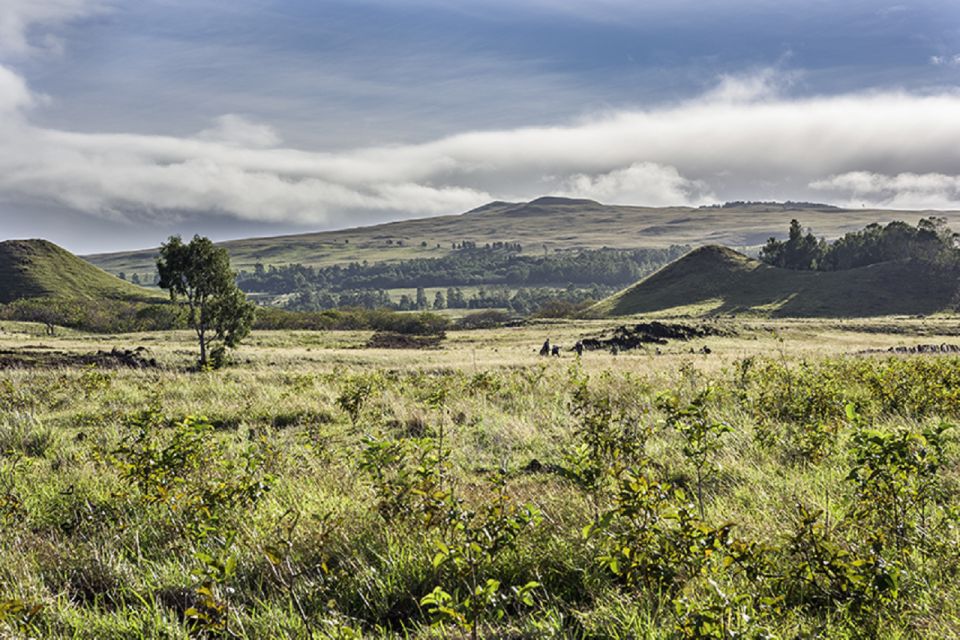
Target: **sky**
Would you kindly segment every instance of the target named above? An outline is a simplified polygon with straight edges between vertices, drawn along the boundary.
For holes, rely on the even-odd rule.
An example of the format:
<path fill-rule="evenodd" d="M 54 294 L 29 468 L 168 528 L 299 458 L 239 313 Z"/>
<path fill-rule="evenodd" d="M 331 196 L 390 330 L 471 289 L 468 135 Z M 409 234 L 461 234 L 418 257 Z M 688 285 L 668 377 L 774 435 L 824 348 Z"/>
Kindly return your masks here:
<path fill-rule="evenodd" d="M 45 237 L 81 254 L 150 247 L 174 233 L 223 239 L 333 229 L 407 218 L 459 213 L 493 200 L 522 201 L 548 194 L 590 198 L 612 204 L 696 206 L 732 200 L 806 200 L 855 207 L 960 209 L 960 4 L 954 0 L 647 0 L 0 0 L 0 238 Z"/>

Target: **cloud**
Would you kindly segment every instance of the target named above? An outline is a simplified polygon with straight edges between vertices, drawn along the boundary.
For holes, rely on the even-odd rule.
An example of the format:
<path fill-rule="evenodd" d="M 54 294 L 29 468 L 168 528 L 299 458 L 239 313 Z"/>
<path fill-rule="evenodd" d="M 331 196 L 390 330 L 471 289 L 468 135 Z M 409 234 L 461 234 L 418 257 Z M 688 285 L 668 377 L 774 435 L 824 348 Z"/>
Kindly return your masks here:
<path fill-rule="evenodd" d="M 253 122 L 241 116 L 234 114 L 226 114 L 216 118 L 214 126 L 199 133 L 196 137 L 201 140 L 217 142 L 240 147 L 265 148 L 278 145 L 281 141 L 275 130 L 270 126 Z"/>
<path fill-rule="evenodd" d="M 649 206 L 698 205 L 715 202 L 716 198 L 704 183 L 683 178 L 676 168 L 647 162 L 633 164 L 628 167 L 595 176 L 580 174 L 570 177 L 566 183 L 566 188 L 560 191 L 560 195 L 589 198 L 613 204 L 627 204 L 642 203 Z"/>
<path fill-rule="evenodd" d="M 811 183 L 811 188 L 841 195 L 848 206 L 864 206 L 903 209 L 960 209 L 960 175 L 947 175 L 940 173 L 901 173 L 894 175 L 888 175 L 863 171 L 855 171 L 837 175 Z"/>
<path fill-rule="evenodd" d="M 778 68 L 765 68 L 749 74 L 726 74 L 721 76 L 716 87 L 705 94 L 701 100 L 709 102 L 734 103 L 745 103 L 776 98 L 796 80 L 797 73 L 784 71 Z"/>
<path fill-rule="evenodd" d="M 934 55 L 930 57 L 930 63 L 935 66 L 960 66 L 960 54 L 955 54 L 953 55 Z"/>
<path fill-rule="evenodd" d="M 0 116 L 9 118 L 16 117 L 25 109 L 34 105 L 37 101 L 37 97 L 29 89 L 23 78 L 7 68 L 0 66 Z"/>
<path fill-rule="evenodd" d="M 655 109 L 624 111 L 556 126 L 467 132 L 417 144 L 367 147 L 333 152 L 309 151 L 283 146 L 271 127 L 236 115 L 221 116 L 208 128 L 192 136 L 78 133 L 43 127 L 31 122 L 29 107 L 38 100 L 20 76 L 0 66 L 0 197 L 55 205 L 110 219 L 151 220 L 215 214 L 246 220 L 333 226 L 361 223 L 374 218 L 457 213 L 493 199 L 522 199 L 555 192 L 609 201 L 651 205 L 698 204 L 716 199 L 762 198 L 804 199 L 825 190 L 855 199 L 862 193 L 893 206 L 944 206 L 958 201 L 957 192 L 941 184 L 902 176 L 960 175 L 960 94 L 861 93 L 799 99 L 786 98 L 775 90 L 782 74 L 763 72 L 757 77 L 722 79 L 718 89 L 695 99 Z M 894 178 L 863 180 L 862 175 Z"/>
<path fill-rule="evenodd" d="M 60 25 L 72 20 L 99 12 L 106 8 L 106 0 L 1 0 L 0 5 L 0 54 L 10 54 L 21 55 L 42 50 L 60 51 L 61 43 L 49 31 L 50 27 Z M 48 28 L 40 39 L 31 38 L 33 30 L 41 26 Z"/>

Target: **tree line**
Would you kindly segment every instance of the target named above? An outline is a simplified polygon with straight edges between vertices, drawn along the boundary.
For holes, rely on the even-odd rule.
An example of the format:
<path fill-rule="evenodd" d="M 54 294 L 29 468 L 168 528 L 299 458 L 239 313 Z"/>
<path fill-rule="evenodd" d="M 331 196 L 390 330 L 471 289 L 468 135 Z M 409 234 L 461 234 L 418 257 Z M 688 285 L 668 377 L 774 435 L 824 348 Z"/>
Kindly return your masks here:
<path fill-rule="evenodd" d="M 795 270 L 838 271 L 898 260 L 916 260 L 951 268 L 960 267 L 960 235 L 952 231 L 943 217 L 929 217 L 921 220 L 914 226 L 902 221 L 895 221 L 884 225 L 873 223 L 861 230 L 848 233 L 832 242 L 816 237 L 810 229 L 804 229 L 797 219 L 791 221 L 787 240 L 781 240 L 771 237 L 761 249 L 760 259 L 770 265 Z"/>
<path fill-rule="evenodd" d="M 544 309 L 570 305 L 577 306 L 601 299 L 615 292 L 618 288 L 599 285 L 580 287 L 569 285 L 563 288 L 551 287 L 512 288 L 505 286 L 482 287 L 468 294 L 459 287 L 450 287 L 438 290 L 429 295 L 424 287 L 418 287 L 414 295 L 402 294 L 398 301 L 394 301 L 386 290 L 360 290 L 335 293 L 303 290 L 286 302 L 285 309 L 300 311 L 317 311 L 342 308 L 383 309 L 398 311 L 436 311 L 446 309 L 505 309 L 519 315 L 529 315 L 538 313 Z"/>
<path fill-rule="evenodd" d="M 512 245 L 481 247 L 461 245 L 448 255 L 440 258 L 420 258 L 388 263 L 357 262 L 326 267 L 315 267 L 299 264 L 265 267 L 259 264 L 251 271 L 243 270 L 237 275 L 238 287 L 249 293 L 268 293 L 277 295 L 309 291 L 335 293 L 351 291 L 417 287 L 458 287 L 484 285 L 503 285 L 517 287 L 557 285 L 622 286 L 629 284 L 689 251 L 689 246 L 672 246 L 661 249 L 601 249 L 559 252 L 542 256 L 520 255 Z"/>

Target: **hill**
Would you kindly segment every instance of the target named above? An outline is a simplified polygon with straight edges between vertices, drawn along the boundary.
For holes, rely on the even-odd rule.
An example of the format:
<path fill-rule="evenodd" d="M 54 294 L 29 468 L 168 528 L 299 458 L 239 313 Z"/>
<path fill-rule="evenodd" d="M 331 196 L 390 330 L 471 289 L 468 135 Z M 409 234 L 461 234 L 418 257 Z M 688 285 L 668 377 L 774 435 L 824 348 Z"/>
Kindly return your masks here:
<path fill-rule="evenodd" d="M 496 242 L 520 243 L 525 254 L 608 247 L 621 249 L 664 248 L 673 245 L 719 244 L 745 248 L 757 248 L 771 236 L 782 236 L 791 218 L 798 218 L 818 235 L 833 238 L 875 222 L 887 222 L 897 219 L 913 223 L 930 214 L 945 215 L 954 227 L 960 227 L 960 212 L 898 211 L 867 209 L 846 210 L 804 203 L 737 203 L 733 206 L 708 208 L 605 205 L 591 200 L 544 197 L 524 203 L 496 201 L 462 214 L 409 220 L 336 231 L 239 240 L 224 242 L 236 268 L 252 270 L 256 263 L 271 265 L 301 264 L 320 267 L 353 262 L 393 262 L 406 259 L 443 257 L 451 252 L 454 243 L 473 242 L 479 246 Z M 85 259 L 112 273 L 122 272 L 153 276 L 156 249 L 93 255 Z"/>
<path fill-rule="evenodd" d="M 825 272 L 797 271 L 772 267 L 725 247 L 707 246 L 695 250 L 628 288 L 602 301 L 589 310 L 592 315 L 606 317 L 645 313 L 666 312 L 699 315 L 742 313 L 788 317 L 858 317 L 903 314 L 929 314 L 945 310 L 951 305 L 957 292 L 957 275 L 939 272 L 929 265 L 914 260 L 886 262 L 849 270 Z"/>
<path fill-rule="evenodd" d="M 24 299 L 53 298 L 64 300 L 104 300 L 143 301 L 160 299 L 160 294 L 124 281 L 92 265 L 51 242 L 44 240 L 8 240 L 0 243 L 0 305 Z"/>

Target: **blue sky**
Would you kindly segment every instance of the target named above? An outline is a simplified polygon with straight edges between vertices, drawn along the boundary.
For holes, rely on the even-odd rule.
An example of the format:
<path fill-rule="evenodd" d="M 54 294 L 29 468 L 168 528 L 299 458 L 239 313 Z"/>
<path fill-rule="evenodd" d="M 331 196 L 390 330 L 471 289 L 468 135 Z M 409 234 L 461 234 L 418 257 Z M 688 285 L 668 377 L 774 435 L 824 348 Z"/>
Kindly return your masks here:
<path fill-rule="evenodd" d="M 0 14 L 0 236 L 46 236 L 81 252 L 156 245 L 167 233 L 206 233 L 218 238 L 353 226 L 390 219 L 456 213 L 488 199 L 520 199 L 555 192 L 633 204 L 695 204 L 732 199 L 811 199 L 902 208 L 960 206 L 960 3 L 930 0 L 909 2 L 737 1 L 412 0 L 290 1 L 266 0 L 3 0 Z"/>

